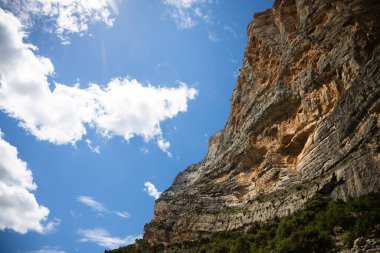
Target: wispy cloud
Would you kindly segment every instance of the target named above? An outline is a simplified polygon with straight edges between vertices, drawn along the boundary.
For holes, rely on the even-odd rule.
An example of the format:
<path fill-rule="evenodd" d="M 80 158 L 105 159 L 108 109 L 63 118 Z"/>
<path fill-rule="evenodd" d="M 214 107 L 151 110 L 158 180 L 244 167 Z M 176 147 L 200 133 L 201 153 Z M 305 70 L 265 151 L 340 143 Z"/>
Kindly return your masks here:
<path fill-rule="evenodd" d="M 201 21 L 210 22 L 210 14 L 206 11 L 205 13 L 204 8 L 205 6 L 213 2 L 212 0 L 162 0 L 163 4 L 167 6 L 170 17 L 173 19 L 179 29 L 187 29 L 195 26 Z"/>
<path fill-rule="evenodd" d="M 158 147 L 164 152 L 168 155 L 168 157 L 172 158 L 172 154 L 169 152 L 170 142 L 167 141 L 162 138 L 159 138 L 157 141 Z"/>
<path fill-rule="evenodd" d="M 76 218 L 83 216 L 81 215 L 83 214 L 78 214 L 78 213 L 72 210 L 70 212 L 71 217 Z"/>
<path fill-rule="evenodd" d="M 150 182 L 145 182 L 144 185 L 144 191 L 148 193 L 148 195 L 155 198 L 156 199 L 160 198 L 161 192 L 159 192 L 155 186 L 155 185 Z"/>
<path fill-rule="evenodd" d="M 43 22 L 48 31 L 55 33 L 61 40 L 63 44 L 70 44 L 69 34 L 78 34 L 83 35 L 89 31 L 89 25 L 101 22 L 110 27 L 114 24 L 114 19 L 111 13 L 118 14 L 118 9 L 116 3 L 112 0 L 99 0 L 95 1 L 91 0 L 67 0 L 63 1 L 49 0 L 0 0 L 1 5 L 5 8 L 11 11 L 20 18 L 23 23 L 29 25 L 33 24 L 34 19 L 38 19 Z"/>
<path fill-rule="evenodd" d="M 81 237 L 79 241 L 82 242 L 88 242 L 95 243 L 100 246 L 107 248 L 113 249 L 118 247 L 123 246 L 134 243 L 136 239 L 140 239 L 142 236 L 140 235 L 136 236 L 132 236 L 130 235 L 123 238 L 112 236 L 111 236 L 109 232 L 103 228 L 96 228 L 92 229 L 79 229 L 77 232 Z"/>
<path fill-rule="evenodd" d="M 89 127 L 93 128 L 106 137 L 121 136 L 127 141 L 136 136 L 140 136 L 146 141 L 155 140 L 161 149 L 168 154 L 168 141 L 164 139 L 161 127 L 161 122 L 175 117 L 178 113 L 187 111 L 188 101 L 195 98 L 198 92 L 181 81 L 176 88 L 155 87 L 149 84 L 145 85 L 134 79 L 112 79 L 105 88 L 93 83 L 83 90 L 79 85 L 71 86 L 54 82 L 52 90 L 47 78 L 54 73 L 54 67 L 50 59 L 37 55 L 35 46 L 23 42 L 26 36 L 22 25 L 15 16 L 0 9 L 0 51 L 8 61 L 0 61 L 0 110 L 19 121 L 21 126 L 38 139 L 48 141 L 55 144 L 74 144 L 85 136 Z"/>
<path fill-rule="evenodd" d="M 114 213 L 118 216 L 124 218 L 129 218 L 130 216 L 131 215 L 127 212 L 123 211 L 124 212 L 117 211 L 115 212 Z"/>
<path fill-rule="evenodd" d="M 98 213 L 98 214 L 109 213 L 109 212 L 105 206 L 101 203 L 97 201 L 93 198 L 89 196 L 80 196 L 76 199 L 80 202 L 88 206 L 94 211 Z"/>
<path fill-rule="evenodd" d="M 55 218 L 54 219 L 50 221 L 46 224 L 42 233 L 44 234 L 48 234 L 56 232 L 56 231 L 58 227 L 61 223 L 61 219 Z"/>
<path fill-rule="evenodd" d="M 220 40 L 216 33 L 212 32 L 209 32 L 208 35 L 208 39 L 213 42 L 220 42 Z"/>
<path fill-rule="evenodd" d="M 52 231 L 59 224 L 59 220 L 48 222 L 46 222 L 49 214 L 49 209 L 44 206 L 39 205 L 33 193 L 36 190 L 37 186 L 33 181 L 32 172 L 27 168 L 27 164 L 18 157 L 18 152 L 16 148 L 3 139 L 3 135 L 0 129 L 0 152 L 1 156 L 0 163 L 0 220 L 0 230 L 9 229 L 19 233 L 24 234 L 29 231 L 35 231 L 39 233 L 47 233 Z"/>
<path fill-rule="evenodd" d="M 115 211 L 107 209 L 103 203 L 96 201 L 93 197 L 87 196 L 83 196 L 83 195 L 77 197 L 77 201 L 89 207 L 96 213 L 99 215 L 109 214 L 113 214 L 118 216 L 122 218 L 129 218 L 130 216 L 130 214 L 128 212 L 124 211 Z"/>
<path fill-rule="evenodd" d="M 140 148 L 140 152 L 142 152 L 144 154 L 148 154 L 149 153 L 149 149 L 146 147 L 142 147 Z"/>
<path fill-rule="evenodd" d="M 27 253 L 66 253 L 66 252 L 57 247 L 46 246 L 42 247 L 43 248 L 37 250 L 27 251 Z"/>
<path fill-rule="evenodd" d="M 94 146 L 92 145 L 92 141 L 88 139 L 85 140 L 87 141 L 85 141 L 87 145 L 91 151 L 92 152 L 98 154 L 100 154 L 100 147 L 98 146 Z"/>
<path fill-rule="evenodd" d="M 228 25 L 224 25 L 223 29 L 228 32 L 231 33 L 234 38 L 238 38 L 240 37 L 232 27 Z"/>

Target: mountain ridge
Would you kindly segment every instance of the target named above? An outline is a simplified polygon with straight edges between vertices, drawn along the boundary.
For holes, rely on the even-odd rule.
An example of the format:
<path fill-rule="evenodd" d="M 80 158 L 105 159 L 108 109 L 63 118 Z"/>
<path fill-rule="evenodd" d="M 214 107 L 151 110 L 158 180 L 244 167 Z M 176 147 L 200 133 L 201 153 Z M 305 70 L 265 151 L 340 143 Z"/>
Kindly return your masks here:
<path fill-rule="evenodd" d="M 224 129 L 210 138 L 208 153 L 202 162 L 190 166 L 176 177 L 173 183 L 156 202 L 152 221 L 144 227 L 144 240 L 150 245 L 168 245 L 204 239 L 223 231 L 246 231 L 254 224 L 288 216 L 304 207 L 305 203 L 317 194 L 336 200 L 347 200 L 377 191 L 380 187 L 380 44 L 380 3 L 368 0 L 336 1 L 276 0 L 272 9 L 255 14 L 253 20 L 248 26 L 248 42 L 239 76 L 231 100 L 231 111 Z"/>
<path fill-rule="evenodd" d="M 169 243 L 200 239 L 210 233 L 245 227 L 253 222 L 267 220 L 288 215 L 301 208 L 305 202 L 317 192 L 321 192 L 334 198 L 346 200 L 350 197 L 357 197 L 375 190 L 380 186 L 379 171 L 379 88 L 378 81 L 379 27 L 376 14 L 380 4 L 369 1 L 310 1 L 278 0 L 272 9 L 254 15 L 254 20 L 248 25 L 248 45 L 244 56 L 243 63 L 231 101 L 231 112 L 224 130 L 215 134 L 210 140 L 209 150 L 205 159 L 198 164 L 191 166 L 177 176 L 172 185 L 156 202 L 153 221 L 145 229 L 144 239 L 151 243 Z M 153 225 L 161 223 L 165 229 L 158 229 Z"/>

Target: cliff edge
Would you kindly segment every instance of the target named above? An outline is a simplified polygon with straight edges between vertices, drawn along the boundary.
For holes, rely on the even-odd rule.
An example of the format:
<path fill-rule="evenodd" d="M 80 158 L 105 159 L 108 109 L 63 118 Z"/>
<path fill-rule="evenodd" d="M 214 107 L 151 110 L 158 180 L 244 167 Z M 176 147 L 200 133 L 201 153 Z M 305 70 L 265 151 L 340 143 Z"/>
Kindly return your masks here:
<path fill-rule="evenodd" d="M 372 0 L 277 0 L 272 9 L 254 15 L 254 19 L 248 27 L 248 42 L 239 76 L 231 101 L 231 110 L 228 121 L 223 130 L 217 133 L 210 139 L 208 155 L 199 163 L 191 166 L 177 176 L 170 188 L 166 190 L 156 202 L 152 221 L 145 226 L 144 240 L 151 244 L 168 244 L 194 240 L 209 236 L 219 231 L 238 230 L 245 231 L 253 222 L 263 222 L 273 218 L 286 216 L 302 208 L 305 202 L 317 193 L 337 199 L 346 200 L 376 191 L 380 188 L 380 32 L 380 2 Z"/>

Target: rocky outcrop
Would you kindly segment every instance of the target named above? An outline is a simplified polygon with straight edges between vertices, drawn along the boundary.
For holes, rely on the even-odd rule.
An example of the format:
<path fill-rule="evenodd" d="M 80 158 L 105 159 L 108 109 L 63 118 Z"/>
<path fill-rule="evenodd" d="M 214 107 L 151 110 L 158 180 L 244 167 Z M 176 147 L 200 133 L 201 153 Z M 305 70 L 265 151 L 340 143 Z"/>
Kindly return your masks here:
<path fill-rule="evenodd" d="M 380 2 L 372 0 L 277 0 L 272 9 L 254 15 L 254 20 L 248 27 L 248 43 L 239 76 L 231 101 L 231 112 L 225 128 L 210 139 L 208 155 L 200 163 L 191 166 L 177 176 L 170 188 L 156 201 L 153 221 L 145 227 L 144 239 L 151 244 L 161 243 L 166 244 L 198 239 L 219 231 L 249 228 L 252 223 L 288 215 L 303 207 L 304 202 L 317 192 L 338 199 L 346 200 L 380 189 L 380 44 Z"/>
<path fill-rule="evenodd" d="M 355 239 L 353 247 L 350 249 L 340 251 L 340 253 L 379 253 L 380 251 L 380 239 L 376 238 L 368 239 L 362 237 Z"/>

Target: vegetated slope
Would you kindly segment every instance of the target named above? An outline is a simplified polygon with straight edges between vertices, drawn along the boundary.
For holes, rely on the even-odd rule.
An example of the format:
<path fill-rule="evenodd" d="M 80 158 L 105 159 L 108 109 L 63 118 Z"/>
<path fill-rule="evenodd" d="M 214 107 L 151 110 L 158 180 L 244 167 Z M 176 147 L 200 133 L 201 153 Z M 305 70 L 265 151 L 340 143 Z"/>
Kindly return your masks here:
<path fill-rule="evenodd" d="M 177 252 L 200 253 L 233 253 L 278 252 L 282 253 L 289 252 L 319 252 L 323 253 L 328 252 L 380 252 L 380 193 L 371 193 L 371 194 L 351 200 L 346 203 L 342 201 L 334 201 L 318 194 L 306 202 L 304 209 L 292 215 L 279 219 L 275 219 L 263 224 L 254 223 L 247 232 L 235 231 L 227 231 L 217 233 L 208 238 L 196 241 L 174 244 L 165 249 L 163 245 L 158 245 L 151 247 L 143 240 L 139 240 L 136 244 L 110 251 L 105 253 L 135 253 L 158 252 Z"/>
<path fill-rule="evenodd" d="M 208 154 L 203 161 L 189 167 L 177 176 L 170 188 L 156 201 L 153 220 L 145 226 L 144 242 L 150 245 L 168 245 L 207 238 L 220 232 L 231 231 L 248 231 L 254 224 L 287 216 L 303 208 L 307 200 L 318 194 L 337 200 L 346 201 L 352 197 L 358 197 L 378 190 L 380 186 L 380 44 L 380 2 L 373 0 L 277 0 L 272 9 L 254 15 L 254 19 L 248 27 L 248 42 L 239 76 L 231 101 L 231 111 L 224 129 L 210 138 Z"/>

